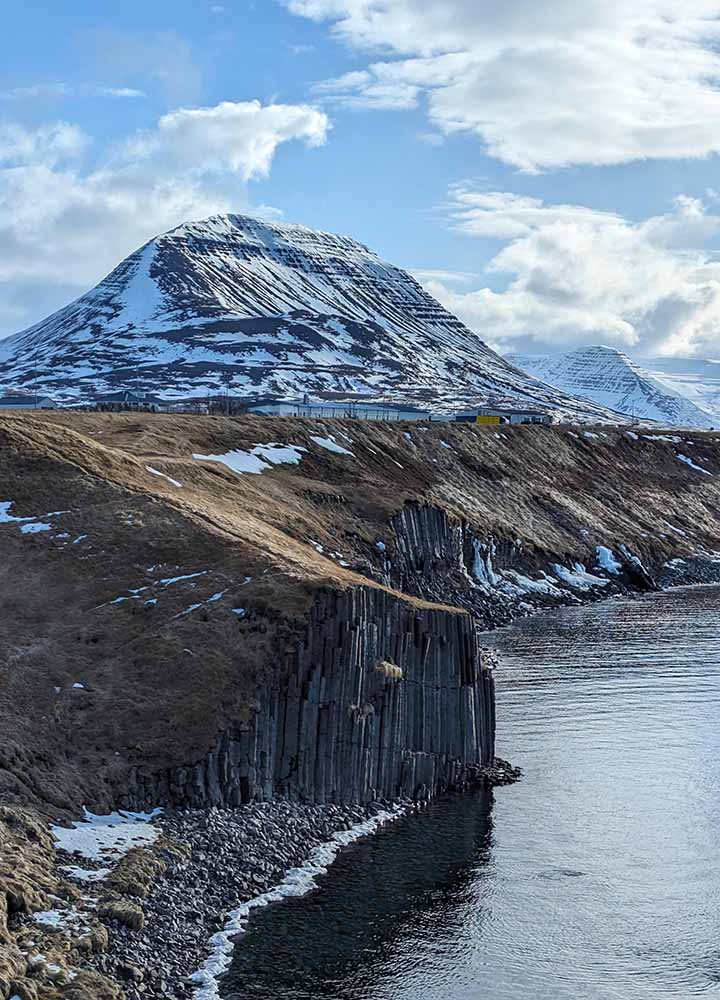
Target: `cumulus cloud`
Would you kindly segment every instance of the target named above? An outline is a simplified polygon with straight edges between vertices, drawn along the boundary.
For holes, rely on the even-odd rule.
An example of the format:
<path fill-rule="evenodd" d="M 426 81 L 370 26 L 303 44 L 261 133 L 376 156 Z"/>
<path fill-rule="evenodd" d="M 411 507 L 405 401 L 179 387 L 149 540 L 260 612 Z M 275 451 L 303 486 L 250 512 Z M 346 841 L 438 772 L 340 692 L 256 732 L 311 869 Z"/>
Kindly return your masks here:
<path fill-rule="evenodd" d="M 440 277 L 425 277 L 427 289 L 481 336 L 502 351 L 549 351 L 600 342 L 631 349 L 636 355 L 717 355 L 720 345 L 720 265 L 711 249 L 720 235 L 720 214 L 702 200 L 679 195 L 668 213 L 635 223 L 619 215 L 576 205 L 551 205 L 537 199 L 504 192 L 482 192 L 463 185 L 451 191 L 450 222 L 454 229 L 470 237 L 501 239 L 504 244 L 485 270 L 505 289 L 498 291 L 486 286 L 466 293 Z"/>
<path fill-rule="evenodd" d="M 258 100 L 238 103 L 223 102 L 214 107 L 181 109 L 163 116 L 154 132 L 140 136 L 131 142 L 129 148 L 134 156 L 151 159 L 159 155 L 171 158 L 175 165 L 187 170 L 200 170 L 204 172 L 230 171 L 246 180 L 268 174 L 276 148 L 283 142 L 300 137 L 310 146 L 317 146 L 325 141 L 328 124 L 325 114 L 309 106 L 276 104 L 263 106 Z"/>
<path fill-rule="evenodd" d="M 464 132 L 478 135 L 491 155 L 526 171 L 577 164 L 613 164 L 641 158 L 679 158 L 704 156 L 720 149 L 720 71 L 718 1 L 712 0 L 518 0 L 502 4 L 474 0 L 284 0 L 293 13 L 330 24 L 334 35 L 349 45 L 382 56 L 362 69 L 323 83 L 320 89 L 327 99 L 361 108 L 404 109 L 426 104 L 431 123 L 443 133 Z"/>
<path fill-rule="evenodd" d="M 0 336 L 11 334 L 88 288 L 114 267 L 119 260 L 154 235 L 189 219 L 247 207 L 246 182 L 267 175 L 277 148 L 293 139 L 314 147 L 324 142 L 330 124 L 324 113 L 305 105 L 262 104 L 251 101 L 206 108 L 181 109 L 161 118 L 155 129 L 132 137 L 101 157 L 93 157 L 93 140 L 74 124 L 60 122 L 35 130 L 7 123 L 0 130 Z"/>
<path fill-rule="evenodd" d="M 41 164 L 51 168 L 56 166 L 60 163 L 74 160 L 85 151 L 90 142 L 89 137 L 76 125 L 60 121 L 34 130 L 28 130 L 17 124 L 11 122 L 0 124 L 0 165 L 21 167 Z"/>

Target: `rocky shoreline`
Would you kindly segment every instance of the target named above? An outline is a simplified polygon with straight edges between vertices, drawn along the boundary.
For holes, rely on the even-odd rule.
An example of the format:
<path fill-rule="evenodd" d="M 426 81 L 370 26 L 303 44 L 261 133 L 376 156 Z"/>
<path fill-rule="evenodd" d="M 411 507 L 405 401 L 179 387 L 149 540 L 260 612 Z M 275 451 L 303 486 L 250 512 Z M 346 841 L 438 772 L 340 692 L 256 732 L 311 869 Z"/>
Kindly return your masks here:
<path fill-rule="evenodd" d="M 427 803 L 407 798 L 391 802 L 384 800 L 365 805 L 311 805 L 283 800 L 226 808 L 160 811 L 154 816 L 115 813 L 110 817 L 91 817 L 71 825 L 67 841 L 60 827 L 49 828 L 29 813 L 5 808 L 0 816 L 0 844 L 4 849 L 1 887 L 12 904 L 0 922 L 0 996 L 5 1000 L 217 1000 L 219 978 L 229 965 L 235 939 L 243 930 L 251 910 L 311 891 L 341 849 L 393 820 L 423 809 Z M 470 769 L 465 787 L 505 784 L 519 779 L 520 771 L 499 758 L 492 767 Z M 122 841 L 119 850 L 97 849 L 119 835 Z M 15 875 L 4 867 L 7 861 L 15 868 Z M 52 833 L 62 841 L 54 846 Z"/>
<path fill-rule="evenodd" d="M 168 813 L 158 820 L 164 836 L 154 853 L 166 866 L 145 897 L 133 899 L 144 912 L 144 925 L 140 931 L 113 920 L 108 951 L 90 960 L 99 973 L 124 984 L 126 1000 L 185 1000 L 197 995 L 218 996 L 212 985 L 215 973 L 222 971 L 223 960 L 214 954 L 213 944 L 226 944 L 210 938 L 221 936 L 230 912 L 281 884 L 289 871 L 302 867 L 313 850 L 330 841 L 337 832 L 347 832 L 381 813 L 401 813 L 416 807 L 416 803 L 379 803 L 371 807 L 324 805 L 313 806 L 279 801 L 227 809 L 191 810 Z M 207 960 L 206 974 L 197 974 Z"/>
<path fill-rule="evenodd" d="M 91 960 L 97 971 L 125 984 L 126 1000 L 207 1000 L 219 996 L 216 983 L 229 962 L 233 939 L 242 929 L 244 905 L 254 908 L 307 892 L 315 886 L 314 877 L 323 872 L 336 850 L 396 819 L 422 809 L 426 803 L 408 798 L 390 802 L 385 800 L 368 805 L 307 805 L 284 801 L 252 804 L 233 809 L 185 810 L 163 815 L 159 820 L 164 838 L 156 853 L 166 867 L 142 902 L 144 925 L 141 933 L 119 923 L 111 929 L 109 950 Z M 492 768 L 478 769 L 471 784 L 502 785 L 518 780 L 521 770 L 498 758 Z"/>

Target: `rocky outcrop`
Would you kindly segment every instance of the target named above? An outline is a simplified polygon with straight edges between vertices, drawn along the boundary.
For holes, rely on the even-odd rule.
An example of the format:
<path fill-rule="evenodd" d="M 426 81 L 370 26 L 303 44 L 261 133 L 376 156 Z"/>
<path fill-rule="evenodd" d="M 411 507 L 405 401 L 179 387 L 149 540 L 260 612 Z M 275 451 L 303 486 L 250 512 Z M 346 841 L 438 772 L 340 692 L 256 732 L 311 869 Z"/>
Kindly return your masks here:
<path fill-rule="evenodd" d="M 379 565 L 378 577 L 387 585 L 428 600 L 441 601 L 466 608 L 487 630 L 517 618 L 520 601 L 525 609 L 577 602 L 579 591 L 567 587 L 555 575 L 550 586 L 543 584 L 549 564 L 547 553 L 537 553 L 518 538 L 481 536 L 469 521 L 449 514 L 436 506 L 408 503 L 391 518 L 392 552 L 384 552 L 375 560 Z M 588 567 L 599 581 L 595 588 L 583 585 L 584 597 L 602 597 L 614 592 L 655 590 L 659 587 L 653 574 L 625 545 L 619 545 L 616 555 L 618 568 L 612 575 L 595 566 Z M 558 553 L 555 558 L 571 567 L 575 561 L 571 553 Z"/>
<path fill-rule="evenodd" d="M 126 804 L 141 807 L 162 801 L 183 805 L 231 805 L 280 797 L 307 802 L 362 802 L 405 796 L 421 798 L 468 783 L 479 769 L 492 765 L 494 752 L 494 684 L 491 664 L 480 648 L 472 619 L 466 614 L 405 601 L 377 588 L 356 588 L 345 591 L 321 591 L 305 625 L 286 646 L 271 679 L 257 688 L 256 701 L 246 721 L 224 731 L 207 757 L 192 767 L 175 768 L 153 777 L 139 772 Z"/>

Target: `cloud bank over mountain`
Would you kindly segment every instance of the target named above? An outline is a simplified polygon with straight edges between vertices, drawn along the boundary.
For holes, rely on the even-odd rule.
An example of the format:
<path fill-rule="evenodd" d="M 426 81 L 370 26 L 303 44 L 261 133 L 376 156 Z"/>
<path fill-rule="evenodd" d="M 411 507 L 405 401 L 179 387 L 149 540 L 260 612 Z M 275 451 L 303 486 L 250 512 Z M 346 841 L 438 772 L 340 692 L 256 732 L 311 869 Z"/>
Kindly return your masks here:
<path fill-rule="evenodd" d="M 720 263 L 711 250 L 720 233 L 720 210 L 712 193 L 707 202 L 685 196 L 676 197 L 669 212 L 636 223 L 618 214 L 570 204 L 547 204 L 539 199 L 503 192 L 480 191 L 464 184 L 452 189 L 448 209 L 448 224 L 467 237 L 500 239 L 503 245 L 488 265 L 486 279 L 508 284 L 500 292 L 488 287 L 466 289 L 464 283 L 420 274 L 427 289 L 465 322 L 501 351 L 555 351 L 569 344 L 590 345 L 602 342 L 630 349 L 634 355 L 708 355 L 720 344 Z"/>

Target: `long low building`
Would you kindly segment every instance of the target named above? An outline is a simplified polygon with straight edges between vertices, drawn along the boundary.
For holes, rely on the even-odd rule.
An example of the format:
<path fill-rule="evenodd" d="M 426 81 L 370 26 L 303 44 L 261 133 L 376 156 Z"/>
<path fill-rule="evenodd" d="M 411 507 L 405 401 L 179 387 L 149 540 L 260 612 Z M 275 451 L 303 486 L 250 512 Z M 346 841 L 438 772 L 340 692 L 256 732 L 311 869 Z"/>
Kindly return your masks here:
<path fill-rule="evenodd" d="M 418 421 L 430 419 L 430 413 L 411 406 L 377 403 L 319 401 L 315 402 L 285 401 L 260 401 L 248 406 L 246 412 L 250 413 L 283 416 L 319 418 L 350 418 L 377 421 Z"/>
<path fill-rule="evenodd" d="M 116 392 L 97 397 L 93 400 L 92 408 L 100 411 L 113 412 L 133 411 L 160 412 L 168 408 L 166 401 L 143 393 L 136 393 L 130 390 L 121 390 Z"/>

